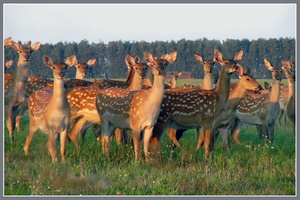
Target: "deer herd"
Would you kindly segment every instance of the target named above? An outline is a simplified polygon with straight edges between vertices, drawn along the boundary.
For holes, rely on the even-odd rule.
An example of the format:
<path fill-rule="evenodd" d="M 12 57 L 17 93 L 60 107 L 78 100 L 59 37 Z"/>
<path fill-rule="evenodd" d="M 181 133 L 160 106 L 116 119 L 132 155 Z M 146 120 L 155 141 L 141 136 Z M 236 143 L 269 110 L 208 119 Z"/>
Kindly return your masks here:
<path fill-rule="evenodd" d="M 168 66 L 176 61 L 177 51 L 157 57 L 146 51 L 143 54 L 144 63 L 139 57 L 126 56 L 125 61 L 128 71 L 127 81 L 119 81 L 104 79 L 92 82 L 84 80 L 88 68 L 96 63 L 96 59 L 92 58 L 86 62 L 78 62 L 76 56 L 71 56 L 63 61 L 53 61 L 51 57 L 43 55 L 43 63 L 53 71 L 53 79 L 47 79 L 29 75 L 29 63 L 30 55 L 39 50 L 40 42 L 23 44 L 15 42 L 11 37 L 4 40 L 4 48 L 11 48 L 18 53 L 18 62 L 15 72 L 11 73 L 6 71 L 14 64 L 12 60 L 6 62 L 4 67 L 5 111 L 5 122 L 9 133 L 10 141 L 14 143 L 14 134 L 15 128 L 20 131 L 22 117 L 25 111 L 29 109 L 30 123 L 24 149 L 25 155 L 29 155 L 29 149 L 34 135 L 39 129 L 48 135 L 47 148 L 54 163 L 58 160 L 56 150 L 56 139 L 60 140 L 61 161 L 65 160 L 67 139 L 69 140 L 78 148 L 78 139 L 83 140 L 87 130 L 92 127 L 97 139 L 102 145 L 103 154 L 109 158 L 109 153 L 111 137 L 114 135 L 119 145 L 129 140 L 131 131 L 136 162 L 140 160 L 140 142 L 143 141 L 145 161 L 149 161 L 150 150 L 159 152 L 159 142 L 165 132 L 173 144 L 172 148 L 176 147 L 181 148 L 179 140 L 188 129 L 194 129 L 199 136 L 197 148 L 198 151 L 204 144 L 205 152 L 205 158 L 212 155 L 215 141 L 220 134 L 228 151 L 230 151 L 230 144 L 229 135 L 231 135 L 235 143 L 239 144 L 238 134 L 243 124 L 255 125 L 259 138 L 266 137 L 270 142 L 274 142 L 275 123 L 277 119 L 284 115 L 291 121 L 295 134 L 295 67 L 292 61 L 282 60 L 282 67 L 275 67 L 265 58 L 264 65 L 272 74 L 273 81 L 269 89 L 265 89 L 239 64 L 243 56 L 243 51 L 239 51 L 231 58 L 224 58 L 221 52 L 216 49 L 212 60 L 205 60 L 199 55 L 195 53 L 195 59 L 203 65 L 204 77 L 202 85 L 193 87 L 176 86 L 176 82 L 181 73 L 172 73 L 172 83 L 166 81 L 166 72 Z M 64 79 L 66 72 L 72 66 L 76 66 L 76 77 L 72 79 Z M 216 75 L 211 73 L 215 63 L 219 63 L 222 67 L 216 79 Z M 235 73 L 240 77 L 236 84 L 231 84 L 231 77 Z M 288 85 L 282 85 L 281 81 L 284 75 L 287 79 Z"/>

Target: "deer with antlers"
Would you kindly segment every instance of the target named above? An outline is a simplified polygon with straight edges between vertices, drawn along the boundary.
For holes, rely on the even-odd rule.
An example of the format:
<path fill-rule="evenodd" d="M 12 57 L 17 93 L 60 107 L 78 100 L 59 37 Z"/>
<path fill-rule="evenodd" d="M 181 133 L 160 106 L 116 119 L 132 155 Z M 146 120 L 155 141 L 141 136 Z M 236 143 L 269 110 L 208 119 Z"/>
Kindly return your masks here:
<path fill-rule="evenodd" d="M 48 135 L 47 147 L 50 154 L 53 162 L 57 162 L 56 147 L 55 139 L 58 133 L 60 135 L 61 151 L 61 155 L 62 161 L 64 161 L 66 152 L 65 148 L 67 135 L 69 127 L 71 111 L 70 110 L 70 106 L 65 95 L 64 81 L 63 80 L 65 74 L 68 67 L 74 65 L 75 56 L 71 56 L 67 58 L 65 62 L 54 62 L 51 58 L 47 56 L 43 56 L 44 64 L 51 68 L 53 72 L 54 81 L 53 86 L 53 90 L 46 87 L 35 92 L 29 97 L 28 102 L 28 106 L 30 114 L 30 125 L 28 134 L 26 138 L 26 142 L 24 147 L 24 151 L 26 156 L 28 155 L 30 145 L 33 137 L 39 128 Z"/>
<path fill-rule="evenodd" d="M 125 129 L 130 129 L 133 133 L 133 137 L 135 156 L 136 161 L 140 161 L 140 140 L 141 134 L 143 131 L 144 145 L 144 152 L 146 161 L 149 161 L 148 152 L 149 143 L 154 125 L 158 117 L 160 111 L 161 105 L 165 90 L 165 69 L 169 63 L 172 63 L 176 60 L 177 52 L 172 52 L 172 53 L 163 55 L 162 58 L 153 57 L 151 53 L 147 52 L 144 52 L 144 59 L 151 70 L 154 76 L 153 86 L 147 90 L 129 91 L 116 88 L 109 88 L 102 91 L 96 98 L 96 104 L 100 119 L 103 132 L 102 147 L 106 156 L 109 156 L 109 138 L 116 128 Z"/>
<path fill-rule="evenodd" d="M 77 87 L 70 91 L 67 95 L 68 100 L 71 106 L 72 116 L 70 120 L 75 122 L 72 127 L 68 135 L 71 141 L 78 147 L 77 138 L 80 133 L 81 138 L 83 138 L 86 131 L 93 124 L 100 125 L 100 118 L 97 111 L 96 107 L 95 100 L 97 96 L 101 91 L 103 89 L 114 87 L 114 85 L 103 87 L 103 84 L 101 88 L 91 87 Z M 125 59 L 126 64 L 128 69 L 128 75 L 127 82 L 131 84 L 125 88 L 129 91 L 140 90 L 143 86 L 143 81 L 148 67 L 146 63 L 141 62 L 139 57 L 134 58 L 130 55 L 127 55 Z M 119 145 L 122 141 L 122 134 L 120 129 L 117 129 L 116 131 L 117 141 Z M 97 133 L 97 138 L 100 142 L 101 137 L 101 133 Z M 126 86 L 125 83 L 122 87 Z"/>
<path fill-rule="evenodd" d="M 37 42 L 31 45 L 31 41 L 28 42 L 27 45 L 23 45 L 20 41 L 17 43 L 12 40 L 11 43 L 11 47 L 17 52 L 19 56 L 16 71 L 13 75 L 11 75 L 5 87 L 5 113 L 6 123 L 12 143 L 14 139 L 15 119 L 18 108 L 23 101 L 26 97 L 26 87 L 28 80 L 28 64 L 29 58 L 31 53 L 38 50 L 40 46 L 40 42 Z"/>
<path fill-rule="evenodd" d="M 216 122 L 216 120 L 220 113 L 226 109 L 226 103 L 229 95 L 231 74 L 235 72 L 237 67 L 237 63 L 242 59 L 243 53 L 242 51 L 236 53 L 233 59 L 224 59 L 221 53 L 215 49 L 214 52 L 215 58 L 214 56 L 215 61 L 220 63 L 222 67 L 218 83 L 215 89 L 209 90 L 197 90 L 185 91 L 176 90 L 172 91 L 172 89 L 166 90 L 161 107 L 161 111 L 157 122 L 155 125 L 151 142 L 153 148 L 157 150 L 159 140 L 161 136 L 165 131 L 169 127 L 177 129 L 186 129 L 201 128 L 201 134 L 203 134 L 205 139 L 205 158 L 211 153 L 212 132 Z M 200 149 L 199 145 L 196 149 Z"/>
<path fill-rule="evenodd" d="M 264 133 L 266 136 L 272 143 L 274 140 L 274 130 L 275 122 L 279 114 L 280 110 L 279 102 L 280 90 L 280 85 L 282 78 L 283 72 L 283 68 L 277 68 L 273 67 L 267 59 L 264 59 L 264 63 L 266 68 L 272 72 L 272 77 L 273 81 L 272 85 L 272 89 L 269 93 L 255 94 L 250 93 L 246 94 L 244 98 L 240 103 L 237 108 L 236 117 L 233 119 L 231 129 L 234 141 L 238 144 L 240 144 L 238 137 L 239 131 L 243 124 L 244 123 L 252 125 L 256 125 L 259 137 L 261 139 Z"/>

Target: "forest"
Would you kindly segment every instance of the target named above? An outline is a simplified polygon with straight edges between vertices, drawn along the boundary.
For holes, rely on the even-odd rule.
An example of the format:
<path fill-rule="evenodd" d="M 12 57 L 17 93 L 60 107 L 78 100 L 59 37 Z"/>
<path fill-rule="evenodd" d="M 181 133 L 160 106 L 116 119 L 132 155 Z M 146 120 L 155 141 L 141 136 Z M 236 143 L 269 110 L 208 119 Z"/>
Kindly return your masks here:
<path fill-rule="evenodd" d="M 157 41 L 153 42 L 137 41 L 111 41 L 107 44 L 100 40 L 99 43 L 90 43 L 88 40 L 84 39 L 78 43 L 72 42 L 59 42 L 55 44 L 42 44 L 39 50 L 31 55 L 30 62 L 29 74 L 45 78 L 52 78 L 52 71 L 47 66 L 43 64 L 42 56 L 47 55 L 53 58 L 54 61 L 62 61 L 66 58 L 72 55 L 76 55 L 79 62 L 86 62 L 93 57 L 97 59 L 96 64 L 89 69 L 89 73 L 86 78 L 125 78 L 127 75 L 127 68 L 125 64 L 125 55 L 129 54 L 134 57 L 139 56 L 143 62 L 143 52 L 148 51 L 154 55 L 159 57 L 164 54 L 176 51 L 178 53 L 176 62 L 168 67 L 168 71 L 173 72 L 191 72 L 191 76 L 196 79 L 203 78 L 204 73 L 201 65 L 196 60 L 194 56 L 196 53 L 203 57 L 204 61 L 213 59 L 213 50 L 217 49 L 222 52 L 224 58 L 229 58 L 240 50 L 244 52 L 243 58 L 240 64 L 250 69 L 255 78 L 271 78 L 271 74 L 264 66 L 263 58 L 266 58 L 275 67 L 281 66 L 281 60 L 291 60 L 295 59 L 295 38 L 264 39 L 262 38 L 255 40 L 244 39 L 240 40 L 228 39 L 223 41 L 215 40 L 208 40 L 206 37 L 201 39 L 193 40 L 182 39 L 178 41 Z M 16 66 L 18 57 L 17 53 L 10 48 L 5 48 L 4 53 L 4 61 L 13 60 L 13 67 L 9 70 L 14 71 Z M 75 67 L 71 67 L 66 75 L 67 79 L 75 77 Z M 220 69 L 220 66 L 216 66 L 213 73 L 217 73 Z M 38 41 L 31 41 L 33 43 Z"/>

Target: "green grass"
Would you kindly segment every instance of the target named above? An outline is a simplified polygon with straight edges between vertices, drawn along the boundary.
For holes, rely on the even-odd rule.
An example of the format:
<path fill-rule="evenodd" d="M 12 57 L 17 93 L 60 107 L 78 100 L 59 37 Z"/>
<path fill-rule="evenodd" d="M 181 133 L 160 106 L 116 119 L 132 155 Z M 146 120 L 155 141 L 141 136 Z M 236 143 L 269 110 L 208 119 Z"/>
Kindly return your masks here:
<path fill-rule="evenodd" d="M 150 164 L 146 164 L 144 160 L 139 163 L 134 162 L 134 153 L 131 145 L 118 146 L 114 140 L 111 144 L 111 158 L 110 162 L 103 156 L 101 146 L 97 142 L 93 133 L 89 130 L 85 139 L 81 142 L 79 152 L 71 142 L 67 143 L 66 163 L 59 162 L 53 165 L 50 156 L 46 148 L 47 136 L 39 131 L 35 136 L 27 158 L 24 154 L 23 149 L 28 129 L 28 112 L 22 121 L 22 132 L 15 132 L 15 142 L 11 145 L 6 127 L 4 133 L 4 195 L 11 195 L 295 195 L 296 180 L 295 161 L 295 136 L 289 123 L 282 127 L 275 127 L 275 143 L 271 144 L 258 138 L 255 127 L 246 125 L 242 127 L 239 137 L 242 145 L 237 145 L 231 142 L 231 153 L 227 152 L 219 136 L 216 142 L 212 160 L 206 163 L 204 161 L 204 149 L 195 152 L 197 141 L 193 130 L 186 132 L 180 141 L 183 149 L 175 149 L 170 158 L 170 142 L 165 133 L 160 143 L 161 159 L 156 159 Z M 59 143 L 57 149 L 59 154 Z"/>

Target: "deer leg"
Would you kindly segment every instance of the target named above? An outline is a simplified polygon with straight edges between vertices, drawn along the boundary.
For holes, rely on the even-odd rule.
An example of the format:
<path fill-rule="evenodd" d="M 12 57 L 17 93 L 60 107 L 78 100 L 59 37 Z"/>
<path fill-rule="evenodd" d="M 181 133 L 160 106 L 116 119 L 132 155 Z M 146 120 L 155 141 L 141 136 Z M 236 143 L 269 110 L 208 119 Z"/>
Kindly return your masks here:
<path fill-rule="evenodd" d="M 37 131 L 38 130 L 38 126 L 36 126 L 36 124 L 34 120 L 30 120 L 30 124 L 29 131 L 27 135 L 26 140 L 24 147 L 24 151 L 26 156 L 28 156 L 29 149 L 32 141 L 33 137 Z"/>
<path fill-rule="evenodd" d="M 256 127 L 259 139 L 263 139 L 261 138 L 264 137 L 265 133 L 262 125 L 256 125 Z"/>
<path fill-rule="evenodd" d="M 67 129 L 66 129 L 60 133 L 60 140 L 61 148 L 60 146 L 62 161 L 65 161 L 66 149 L 66 145 L 67 133 Z"/>
<path fill-rule="evenodd" d="M 16 108 L 12 107 L 13 108 L 9 108 L 9 110 L 7 112 L 6 120 L 6 124 L 8 129 L 11 143 L 14 142 L 14 135 L 15 123 L 15 119 L 14 115 L 15 117 Z"/>
<path fill-rule="evenodd" d="M 281 120 L 284 113 L 284 110 L 282 109 L 281 108 L 278 116 L 278 124 L 281 128 L 282 125 Z M 284 120 L 285 122 L 287 121 L 285 120 Z"/>
<path fill-rule="evenodd" d="M 133 132 L 133 141 L 134 145 L 135 157 L 135 161 L 139 162 L 140 160 L 140 141 L 141 131 L 138 129 L 134 130 L 132 130 Z"/>
<path fill-rule="evenodd" d="M 235 118 L 233 122 L 234 123 L 232 129 L 231 128 L 232 134 L 233 140 L 234 140 L 236 144 L 240 144 L 240 142 L 238 138 L 238 135 L 241 128 L 243 124 L 238 118 Z"/>
<path fill-rule="evenodd" d="M 144 151 L 146 162 L 149 162 L 150 161 L 149 154 L 149 146 L 153 130 L 153 127 L 149 128 L 148 128 L 144 130 Z"/>
<path fill-rule="evenodd" d="M 100 144 L 102 140 L 102 129 L 100 124 L 94 124 L 92 125 L 92 129 L 94 133 L 94 134 L 97 139 L 97 140 Z"/>
<path fill-rule="evenodd" d="M 220 127 L 218 132 L 220 133 L 224 144 L 225 144 L 227 151 L 230 152 L 230 144 L 229 135 L 229 131 L 228 126 L 223 126 L 225 127 Z"/>
<path fill-rule="evenodd" d="M 56 148 L 55 135 L 54 131 L 52 130 L 51 130 L 48 136 L 47 147 L 48 150 L 52 158 L 52 162 L 57 162 Z"/>
<path fill-rule="evenodd" d="M 168 125 L 167 123 L 161 123 L 157 122 L 154 126 L 152 136 L 150 140 L 150 144 L 151 148 L 155 153 L 159 153 L 159 142 L 161 137 L 165 131 L 167 129 Z"/>
<path fill-rule="evenodd" d="M 269 141 L 273 143 L 274 141 L 274 132 L 275 124 L 275 120 L 272 120 L 268 126 L 268 129 Z"/>
<path fill-rule="evenodd" d="M 200 149 L 204 143 L 205 135 L 204 129 L 202 128 L 200 128 L 199 138 L 198 143 L 196 150 L 200 150 Z"/>
<path fill-rule="evenodd" d="M 23 115 L 28 108 L 28 100 L 27 98 L 20 104 L 20 108 L 19 106 L 16 116 L 16 127 L 18 132 L 20 132 L 21 128 L 21 122 Z"/>
<path fill-rule="evenodd" d="M 204 141 L 205 149 L 205 158 L 206 160 L 209 154 L 211 159 L 212 157 L 212 143 L 214 142 L 213 140 L 212 133 L 212 129 L 210 128 L 205 128 L 204 132 L 205 138 L 205 143 Z"/>
<path fill-rule="evenodd" d="M 123 130 L 118 128 L 115 130 L 115 132 L 116 140 L 118 145 L 121 145 L 122 144 L 123 136 L 122 137 L 123 133 Z"/>
<path fill-rule="evenodd" d="M 177 133 L 179 131 L 173 128 L 169 128 L 168 131 L 168 136 L 169 138 L 172 142 L 172 148 L 173 150 L 175 146 L 179 148 L 181 148 L 181 146 L 177 139 L 177 137 L 181 138 L 179 137 L 181 136 L 177 136 Z M 180 134 L 179 132 L 178 134 Z"/>
<path fill-rule="evenodd" d="M 76 147 L 78 147 L 78 143 L 77 141 L 78 135 L 84 126 L 87 122 L 88 121 L 84 118 L 80 118 L 79 120 L 74 123 L 70 130 L 68 134 L 68 137 Z"/>
<path fill-rule="evenodd" d="M 108 123 L 110 122 L 105 119 L 106 118 L 101 118 L 101 126 L 103 131 L 102 140 L 102 148 L 103 152 L 106 156 L 109 160 L 110 159 L 109 156 L 110 156 L 109 149 L 109 140 L 110 136 L 114 133 L 115 129 L 112 125 L 112 124 Z"/>

